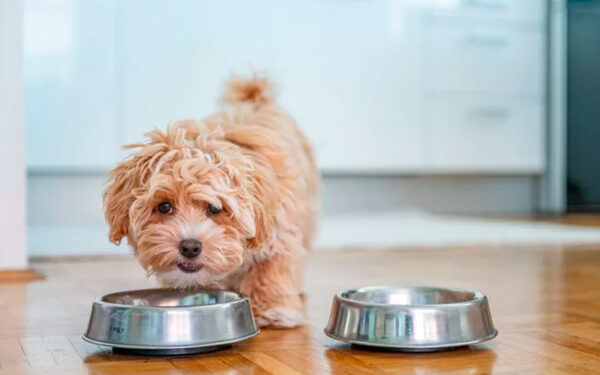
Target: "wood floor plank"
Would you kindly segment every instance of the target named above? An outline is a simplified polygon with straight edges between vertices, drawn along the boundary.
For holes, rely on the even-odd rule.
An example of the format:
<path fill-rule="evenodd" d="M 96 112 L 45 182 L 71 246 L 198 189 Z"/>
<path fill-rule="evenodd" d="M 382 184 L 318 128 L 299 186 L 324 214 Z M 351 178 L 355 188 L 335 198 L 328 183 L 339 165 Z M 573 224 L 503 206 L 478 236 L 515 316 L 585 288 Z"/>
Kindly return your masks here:
<path fill-rule="evenodd" d="M 34 336 L 32 337 L 25 337 L 20 340 L 20 343 L 26 356 L 29 366 L 34 367 L 57 367 L 58 365 L 51 352 L 51 348 L 44 342 L 44 336 Z"/>
<path fill-rule="evenodd" d="M 210 374 L 214 372 L 208 369 L 201 365 L 192 357 L 185 357 L 183 358 L 179 358 L 169 359 L 169 361 L 173 367 L 177 369 L 180 373 L 185 374 Z"/>
<path fill-rule="evenodd" d="M 162 361 L 144 362 L 125 362 L 121 363 L 112 361 L 101 363 L 96 363 L 86 366 L 85 370 L 90 374 L 95 375 L 122 374 L 156 374 L 179 375 L 183 374 L 171 362 L 167 360 Z"/>
<path fill-rule="evenodd" d="M 29 364 L 26 356 L 21 345 L 20 339 L 16 338 L 10 339 L 0 339 L 0 370 L 7 372 L 12 371 L 16 373 L 21 373 L 25 371 Z"/>
<path fill-rule="evenodd" d="M 234 370 L 236 374 L 273 374 L 273 372 L 268 371 L 259 364 L 250 360 L 246 358 L 240 354 L 224 354 L 221 358 L 223 362 Z"/>
<path fill-rule="evenodd" d="M 268 369 L 268 371 L 275 374 L 288 375 L 300 375 L 302 373 L 287 365 L 283 362 L 273 357 L 266 352 L 246 352 L 241 354 L 243 356 L 252 362 L 264 369 Z"/>
<path fill-rule="evenodd" d="M 107 350 L 97 345 L 86 342 L 82 340 L 80 335 L 75 336 L 71 335 L 66 337 L 74 349 L 82 360 L 83 360 L 87 363 L 100 362 L 109 360 L 109 356 L 107 354 Z"/>
<path fill-rule="evenodd" d="M 42 342 L 50 352 L 56 363 L 58 367 L 72 365 L 81 363 L 81 359 L 79 355 L 66 336 L 45 336 Z"/>
<path fill-rule="evenodd" d="M 232 365 L 216 354 L 214 357 L 208 356 L 200 356 L 195 358 L 194 361 L 196 364 L 197 371 L 201 373 L 218 374 L 239 374 L 252 373 L 252 367 L 247 368 L 248 367 L 245 363 L 241 363 L 236 369 L 236 364 Z"/>
<path fill-rule="evenodd" d="M 294 348 L 282 350 L 273 350 L 266 353 L 293 368 L 303 374 L 325 374 L 330 373 L 328 364 L 319 357 L 318 353 L 315 352 L 315 347 L 311 348 Z"/>
<path fill-rule="evenodd" d="M 586 353 L 563 343 L 556 343 L 551 340 L 547 340 L 543 335 L 536 337 L 529 334 L 511 334 L 510 338 L 510 345 L 524 352 L 534 353 L 540 356 L 539 362 L 543 362 L 549 360 L 555 361 L 568 366 L 572 366 L 579 369 L 583 363 L 586 369 L 600 372 L 600 356 Z M 531 361 L 523 362 L 524 365 L 531 366 Z M 518 369 L 526 369 L 523 366 Z"/>

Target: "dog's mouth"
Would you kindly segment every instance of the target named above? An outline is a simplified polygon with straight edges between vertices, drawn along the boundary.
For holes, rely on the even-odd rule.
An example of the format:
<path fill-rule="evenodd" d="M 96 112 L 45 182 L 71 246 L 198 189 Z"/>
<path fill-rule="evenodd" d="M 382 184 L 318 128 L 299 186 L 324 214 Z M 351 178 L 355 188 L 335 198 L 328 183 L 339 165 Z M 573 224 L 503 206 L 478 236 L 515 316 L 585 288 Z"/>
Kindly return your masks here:
<path fill-rule="evenodd" d="M 203 268 L 203 265 L 201 264 L 190 262 L 179 262 L 181 263 L 177 263 L 177 267 L 182 271 L 186 273 L 193 273 L 197 272 Z"/>

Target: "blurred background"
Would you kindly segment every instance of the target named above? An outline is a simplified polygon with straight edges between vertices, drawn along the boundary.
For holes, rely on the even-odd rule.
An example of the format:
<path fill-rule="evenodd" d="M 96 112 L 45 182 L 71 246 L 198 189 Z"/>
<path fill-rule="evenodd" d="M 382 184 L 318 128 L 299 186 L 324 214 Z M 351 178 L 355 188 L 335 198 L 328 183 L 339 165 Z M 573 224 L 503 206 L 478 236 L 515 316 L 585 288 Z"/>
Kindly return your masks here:
<path fill-rule="evenodd" d="M 179 118 L 200 118 L 216 110 L 223 83 L 233 74 L 263 73 L 275 81 L 281 104 L 295 117 L 315 146 L 324 182 L 320 247 L 376 245 L 430 245 L 526 242 L 599 241 L 598 229 L 545 224 L 526 218 L 600 211 L 600 119 L 598 62 L 600 57 L 600 2 L 555 0 L 358 0 L 282 1 L 0 0 L 0 117 L 2 133 L 2 236 L 8 239 L 0 267 L 22 267 L 27 257 L 129 253 L 126 247 L 109 246 L 100 197 L 109 169 L 125 156 L 119 146 L 143 140 L 143 133 Z"/>

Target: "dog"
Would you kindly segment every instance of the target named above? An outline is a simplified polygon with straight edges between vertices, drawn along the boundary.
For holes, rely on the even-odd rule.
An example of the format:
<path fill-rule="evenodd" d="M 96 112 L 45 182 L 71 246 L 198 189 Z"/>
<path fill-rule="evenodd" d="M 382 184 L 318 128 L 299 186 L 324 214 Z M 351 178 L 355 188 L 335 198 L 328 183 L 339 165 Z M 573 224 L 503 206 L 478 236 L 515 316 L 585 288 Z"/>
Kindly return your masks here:
<path fill-rule="evenodd" d="M 150 275 L 154 274 L 164 286 L 179 288 L 201 287 L 236 290 L 249 297 L 257 324 L 262 327 L 286 328 L 302 325 L 304 320 L 301 295 L 304 262 L 316 233 L 320 179 L 311 145 L 295 121 L 277 105 L 273 92 L 273 86 L 266 78 L 255 75 L 247 79 L 234 77 L 228 82 L 223 99 L 223 110 L 202 120 L 182 120 L 169 124 L 165 132 L 157 129 L 146 134 L 147 142 L 124 146 L 135 151 L 110 172 L 108 184 L 103 194 L 105 217 L 109 225 L 109 240 L 118 245 L 125 236 L 141 265 Z"/>

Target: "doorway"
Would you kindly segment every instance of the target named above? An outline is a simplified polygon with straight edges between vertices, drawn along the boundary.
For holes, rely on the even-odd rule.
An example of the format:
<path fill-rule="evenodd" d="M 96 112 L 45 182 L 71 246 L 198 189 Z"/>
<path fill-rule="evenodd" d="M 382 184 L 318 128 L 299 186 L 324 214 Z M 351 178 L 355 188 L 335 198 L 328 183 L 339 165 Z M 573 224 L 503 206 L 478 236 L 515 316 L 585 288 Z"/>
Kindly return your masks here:
<path fill-rule="evenodd" d="M 567 61 L 567 208 L 569 212 L 600 212 L 600 0 L 572 0 L 568 2 Z"/>

